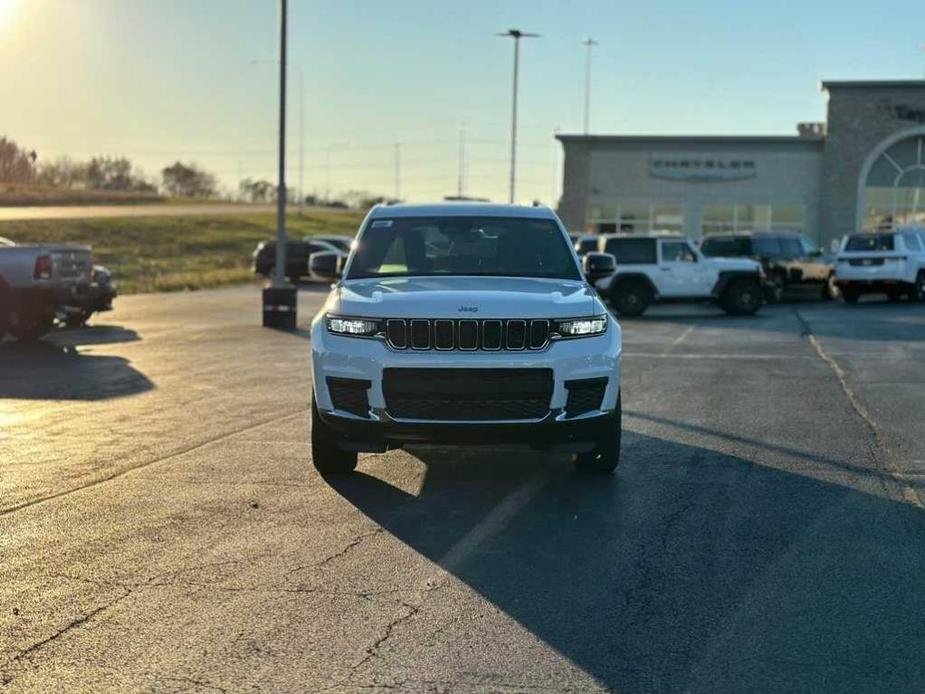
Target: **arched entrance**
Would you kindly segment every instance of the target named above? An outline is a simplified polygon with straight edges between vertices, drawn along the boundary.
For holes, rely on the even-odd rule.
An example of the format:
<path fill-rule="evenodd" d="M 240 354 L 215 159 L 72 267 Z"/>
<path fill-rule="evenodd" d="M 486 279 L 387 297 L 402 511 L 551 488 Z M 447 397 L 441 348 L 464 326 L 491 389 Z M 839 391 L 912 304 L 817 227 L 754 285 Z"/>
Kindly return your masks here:
<path fill-rule="evenodd" d="M 925 128 L 916 128 L 893 136 L 884 142 L 867 157 L 859 180 L 858 217 L 861 228 L 867 230 L 884 229 L 903 224 L 925 224 Z"/>

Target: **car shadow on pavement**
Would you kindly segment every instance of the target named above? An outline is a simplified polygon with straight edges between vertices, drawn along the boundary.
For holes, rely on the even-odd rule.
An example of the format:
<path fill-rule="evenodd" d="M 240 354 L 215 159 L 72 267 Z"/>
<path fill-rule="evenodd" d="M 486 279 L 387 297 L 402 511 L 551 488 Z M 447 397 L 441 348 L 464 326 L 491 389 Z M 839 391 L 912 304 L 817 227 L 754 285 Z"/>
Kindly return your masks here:
<path fill-rule="evenodd" d="M 116 325 L 109 325 L 93 324 L 95 325 L 78 328 L 61 328 L 50 333 L 45 339 L 60 345 L 81 345 L 79 346 L 124 343 L 140 341 L 141 338 L 136 331 Z"/>
<path fill-rule="evenodd" d="M 327 481 L 338 493 L 398 539 L 447 570 L 611 691 L 910 691 L 918 688 L 925 673 L 925 633 L 920 616 L 925 613 L 925 516 L 919 508 L 719 452 L 626 431 L 623 462 L 615 477 L 579 477 L 564 458 L 526 452 L 508 454 L 482 449 L 424 449 L 412 451 L 428 467 L 421 491 L 414 496 L 364 472 Z M 464 644 L 480 637 L 479 620 L 456 615 Z"/>
<path fill-rule="evenodd" d="M 102 400 L 138 394 L 153 389 L 154 385 L 148 378 L 131 366 L 130 361 L 122 357 L 82 354 L 72 345 L 59 345 L 45 340 L 32 343 L 0 342 L 0 399 Z"/>

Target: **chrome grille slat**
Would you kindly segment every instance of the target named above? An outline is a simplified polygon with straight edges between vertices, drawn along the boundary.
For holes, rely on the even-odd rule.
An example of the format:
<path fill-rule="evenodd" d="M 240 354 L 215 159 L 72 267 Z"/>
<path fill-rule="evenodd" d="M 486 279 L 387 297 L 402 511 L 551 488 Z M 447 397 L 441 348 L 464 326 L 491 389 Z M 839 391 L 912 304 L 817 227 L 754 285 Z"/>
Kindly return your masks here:
<path fill-rule="evenodd" d="M 549 343 L 554 321 L 543 319 L 387 319 L 383 336 L 390 347 L 395 350 L 436 351 L 538 351 L 544 349 Z"/>

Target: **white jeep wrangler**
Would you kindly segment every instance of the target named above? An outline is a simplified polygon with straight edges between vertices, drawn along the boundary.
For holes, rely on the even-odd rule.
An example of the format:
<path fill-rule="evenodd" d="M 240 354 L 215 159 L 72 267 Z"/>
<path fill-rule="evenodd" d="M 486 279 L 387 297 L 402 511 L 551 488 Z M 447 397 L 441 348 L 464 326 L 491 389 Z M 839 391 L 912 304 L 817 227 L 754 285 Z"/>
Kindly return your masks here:
<path fill-rule="evenodd" d="M 727 313 L 735 315 L 752 315 L 762 306 L 764 273 L 759 262 L 744 258 L 722 258 L 705 256 L 684 236 L 606 235 L 599 240 L 599 250 L 616 257 L 616 271 L 594 282 L 596 287 L 620 316 L 640 316 L 652 303 L 687 302 L 715 302 Z"/>
<path fill-rule="evenodd" d="M 413 443 L 499 444 L 524 443 L 536 448 L 568 451 L 578 471 L 611 472 L 619 462 L 621 437 L 620 328 L 588 281 L 559 218 L 548 208 L 456 203 L 429 206 L 391 205 L 374 207 L 364 222 L 344 269 L 332 254 L 316 253 L 309 259 L 312 273 L 340 277 L 311 328 L 313 392 L 311 438 L 313 463 L 321 473 L 346 473 L 356 468 L 358 451 L 379 452 Z"/>

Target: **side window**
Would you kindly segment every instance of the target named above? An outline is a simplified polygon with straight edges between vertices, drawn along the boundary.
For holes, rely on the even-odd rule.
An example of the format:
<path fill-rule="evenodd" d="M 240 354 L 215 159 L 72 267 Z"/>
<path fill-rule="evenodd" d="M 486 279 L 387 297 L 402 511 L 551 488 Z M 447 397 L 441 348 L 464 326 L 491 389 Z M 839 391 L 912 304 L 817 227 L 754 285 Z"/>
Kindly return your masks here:
<path fill-rule="evenodd" d="M 701 246 L 701 251 L 705 256 L 712 257 L 746 257 L 751 255 L 751 251 L 749 239 L 745 238 L 725 236 L 711 236 L 704 240 Z"/>
<path fill-rule="evenodd" d="M 780 243 L 783 250 L 783 254 L 785 258 L 798 258 L 805 254 L 799 239 L 797 238 L 785 237 L 780 239 Z"/>
<path fill-rule="evenodd" d="M 767 258 L 779 258 L 783 256 L 784 252 L 778 237 L 766 237 L 756 236 L 753 240 L 753 246 L 755 254 L 760 257 Z"/>
<path fill-rule="evenodd" d="M 916 234 L 912 233 L 906 233 L 902 235 L 905 244 L 907 248 L 907 250 L 915 252 L 922 252 L 922 247 L 920 243 L 919 238 Z"/>
<path fill-rule="evenodd" d="M 657 264 L 655 239 L 647 238 L 611 238 L 606 241 L 604 251 L 614 255 L 618 264 Z"/>
<path fill-rule="evenodd" d="M 687 243 L 683 241 L 664 241 L 661 245 L 663 262 L 696 262 L 696 257 L 694 253 Z"/>

